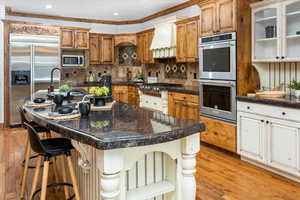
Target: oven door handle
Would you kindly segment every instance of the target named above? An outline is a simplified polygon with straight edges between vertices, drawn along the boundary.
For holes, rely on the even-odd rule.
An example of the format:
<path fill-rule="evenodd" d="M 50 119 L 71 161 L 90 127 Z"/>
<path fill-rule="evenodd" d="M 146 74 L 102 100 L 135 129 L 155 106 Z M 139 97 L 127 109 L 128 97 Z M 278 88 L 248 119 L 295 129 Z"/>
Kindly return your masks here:
<path fill-rule="evenodd" d="M 200 84 L 210 85 L 223 86 L 229 86 L 233 87 L 237 85 L 236 84 L 234 81 L 223 81 L 217 80 L 219 81 L 211 80 L 197 80 L 201 83 Z"/>
<path fill-rule="evenodd" d="M 234 46 L 236 45 L 236 42 L 234 41 L 225 41 L 227 42 L 214 43 L 210 43 L 202 44 L 201 43 L 200 48 L 205 49 L 213 49 L 224 48 Z"/>

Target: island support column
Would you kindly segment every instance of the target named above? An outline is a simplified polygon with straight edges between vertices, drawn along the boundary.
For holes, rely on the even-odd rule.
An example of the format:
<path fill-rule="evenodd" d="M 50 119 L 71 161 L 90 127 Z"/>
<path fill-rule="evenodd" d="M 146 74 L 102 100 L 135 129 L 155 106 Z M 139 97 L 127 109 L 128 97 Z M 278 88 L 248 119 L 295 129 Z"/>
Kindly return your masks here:
<path fill-rule="evenodd" d="M 195 200 L 196 198 L 196 183 L 195 176 L 194 176 L 196 172 L 196 153 L 200 151 L 200 136 L 199 134 L 195 134 L 190 136 L 183 139 L 182 144 L 182 176 L 181 189 L 182 187 L 181 195 L 181 199 Z"/>
<path fill-rule="evenodd" d="M 102 199 L 103 200 L 120 200 L 121 186 L 121 172 L 123 168 L 124 165 L 123 160 L 123 154 L 121 150 L 117 149 L 116 150 L 98 151 L 97 153 L 97 157 L 98 169 L 100 170 L 101 174 L 100 182 L 101 190 L 100 194 Z"/>

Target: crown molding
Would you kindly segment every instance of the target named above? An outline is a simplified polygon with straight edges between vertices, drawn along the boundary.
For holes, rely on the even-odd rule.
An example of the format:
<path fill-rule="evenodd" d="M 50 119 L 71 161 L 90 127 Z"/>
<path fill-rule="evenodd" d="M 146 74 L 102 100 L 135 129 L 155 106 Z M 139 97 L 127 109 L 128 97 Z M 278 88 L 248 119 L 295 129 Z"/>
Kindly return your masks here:
<path fill-rule="evenodd" d="M 54 20 L 73 21 L 73 22 L 94 23 L 104 24 L 119 25 L 123 25 L 136 24 L 143 23 L 162 16 L 181 10 L 194 5 L 198 4 L 201 0 L 190 0 L 186 2 L 158 12 L 154 14 L 148 16 L 144 18 L 135 20 L 119 21 L 108 20 L 94 19 L 79 18 L 49 15 L 35 14 L 31 13 L 17 12 L 13 11 L 10 7 L 6 7 L 6 14 L 10 16 L 24 17 L 33 18 L 38 18 Z"/>

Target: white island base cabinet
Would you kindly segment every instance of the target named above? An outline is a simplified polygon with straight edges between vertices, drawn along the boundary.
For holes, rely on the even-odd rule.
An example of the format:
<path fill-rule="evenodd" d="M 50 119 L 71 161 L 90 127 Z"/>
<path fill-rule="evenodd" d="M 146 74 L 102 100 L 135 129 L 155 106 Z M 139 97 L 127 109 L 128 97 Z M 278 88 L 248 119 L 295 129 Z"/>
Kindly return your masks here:
<path fill-rule="evenodd" d="M 186 199 L 191 200 L 196 200 L 196 181 L 194 175 L 196 171 L 196 154 L 200 149 L 200 145 L 199 134 L 195 134 L 184 138 L 170 142 L 146 146 L 107 150 L 98 150 L 88 145 L 82 144 L 72 139 L 72 143 L 76 149 L 73 153 L 75 168 L 80 190 L 81 199 L 88 200 L 182 200 Z"/>
<path fill-rule="evenodd" d="M 273 172 L 291 179 L 300 183 L 300 110 L 252 103 L 238 102 L 238 152 L 241 156 L 242 160 L 244 160 L 269 170 Z M 298 119 L 294 117 L 298 115 Z"/>

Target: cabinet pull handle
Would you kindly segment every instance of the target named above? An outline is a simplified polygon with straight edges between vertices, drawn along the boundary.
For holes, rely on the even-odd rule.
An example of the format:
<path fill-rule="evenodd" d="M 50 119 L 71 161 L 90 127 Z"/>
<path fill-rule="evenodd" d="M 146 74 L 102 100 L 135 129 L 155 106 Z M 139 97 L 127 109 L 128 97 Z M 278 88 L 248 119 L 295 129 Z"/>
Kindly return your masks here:
<path fill-rule="evenodd" d="M 284 112 L 282 112 L 282 115 L 286 115 L 286 113 Z"/>
<path fill-rule="evenodd" d="M 266 121 L 262 120 L 260 121 L 263 123 Z"/>

